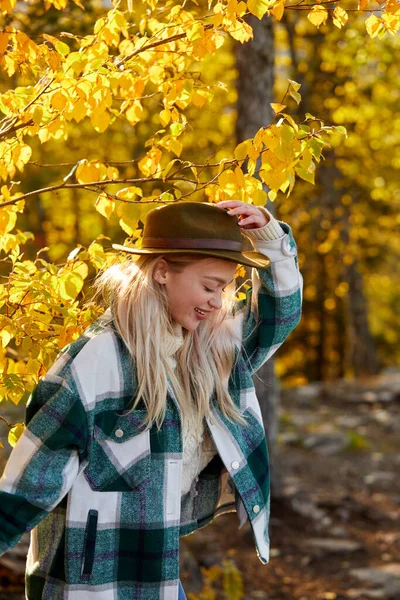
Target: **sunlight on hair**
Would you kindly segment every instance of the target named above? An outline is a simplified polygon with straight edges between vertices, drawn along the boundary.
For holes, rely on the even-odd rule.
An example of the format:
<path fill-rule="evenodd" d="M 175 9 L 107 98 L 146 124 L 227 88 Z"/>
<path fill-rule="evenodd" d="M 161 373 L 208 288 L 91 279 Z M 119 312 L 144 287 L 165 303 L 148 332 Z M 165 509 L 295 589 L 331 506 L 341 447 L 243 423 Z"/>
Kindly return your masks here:
<path fill-rule="evenodd" d="M 210 414 L 210 400 L 214 393 L 221 411 L 227 418 L 247 424 L 228 392 L 228 383 L 235 359 L 235 350 L 241 342 L 234 330 L 233 310 L 235 298 L 235 281 L 226 286 L 221 309 L 214 312 L 192 332 L 183 329 L 183 343 L 176 355 L 176 370 L 171 369 L 164 348 L 166 334 L 174 335 L 174 323 L 169 313 L 167 292 L 153 277 L 154 269 L 161 258 L 167 261 L 171 268 L 178 271 L 197 261 L 208 259 L 188 254 L 161 255 L 141 256 L 136 260 L 129 259 L 111 266 L 98 276 L 95 283 L 96 297 L 101 297 L 104 303 L 111 306 L 115 326 L 129 351 L 136 366 L 138 381 L 138 391 L 128 414 L 132 412 L 140 401 L 144 402 L 148 413 L 147 420 L 149 426 L 155 423 L 159 429 L 165 417 L 168 382 L 168 376 L 181 411 L 183 423 L 192 414 L 199 429 L 205 416 Z"/>

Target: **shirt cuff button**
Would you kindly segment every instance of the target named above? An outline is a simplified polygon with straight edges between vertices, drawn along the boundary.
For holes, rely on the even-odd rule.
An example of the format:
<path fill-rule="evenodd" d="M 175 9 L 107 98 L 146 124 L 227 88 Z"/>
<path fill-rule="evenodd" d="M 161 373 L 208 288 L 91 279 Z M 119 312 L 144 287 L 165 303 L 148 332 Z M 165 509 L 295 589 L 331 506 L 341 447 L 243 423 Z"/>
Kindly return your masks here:
<path fill-rule="evenodd" d="M 231 464 L 232 469 L 237 470 L 239 467 L 239 462 L 237 461 L 233 461 Z"/>
<path fill-rule="evenodd" d="M 257 514 L 258 513 L 260 512 L 260 507 L 259 505 L 255 505 L 253 508 L 253 512 Z"/>
<path fill-rule="evenodd" d="M 115 436 L 119 438 L 121 438 L 124 434 L 123 430 L 121 429 L 117 429 L 115 432 Z"/>

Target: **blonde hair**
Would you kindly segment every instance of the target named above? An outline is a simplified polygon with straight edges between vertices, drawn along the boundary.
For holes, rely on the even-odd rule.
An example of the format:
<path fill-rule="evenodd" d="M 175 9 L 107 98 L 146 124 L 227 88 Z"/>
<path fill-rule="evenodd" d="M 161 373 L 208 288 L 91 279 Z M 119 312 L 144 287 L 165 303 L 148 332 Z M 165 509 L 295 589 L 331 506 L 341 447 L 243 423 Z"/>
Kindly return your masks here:
<path fill-rule="evenodd" d="M 213 312 L 192 331 L 183 330 L 183 343 L 176 355 L 176 369 L 172 369 L 163 348 L 166 331 L 174 336 L 174 324 L 169 314 L 167 293 L 164 286 L 158 283 L 152 275 L 160 259 L 164 259 L 172 269 L 179 272 L 187 266 L 205 258 L 186 254 L 140 256 L 137 260 L 125 260 L 106 269 L 95 281 L 96 296 L 100 294 L 107 303 L 111 302 L 115 327 L 122 338 L 135 364 L 138 381 L 138 389 L 129 415 L 142 399 L 147 409 L 146 425 L 150 426 L 154 423 L 160 428 L 166 413 L 166 401 L 169 378 L 182 415 L 183 423 L 190 416 L 199 429 L 204 417 L 210 414 L 210 399 L 214 391 L 220 408 L 226 418 L 247 424 L 229 394 L 228 383 L 235 359 L 235 344 L 239 341 L 234 331 L 232 314 L 235 295 L 235 281 L 225 287 L 221 309 Z"/>

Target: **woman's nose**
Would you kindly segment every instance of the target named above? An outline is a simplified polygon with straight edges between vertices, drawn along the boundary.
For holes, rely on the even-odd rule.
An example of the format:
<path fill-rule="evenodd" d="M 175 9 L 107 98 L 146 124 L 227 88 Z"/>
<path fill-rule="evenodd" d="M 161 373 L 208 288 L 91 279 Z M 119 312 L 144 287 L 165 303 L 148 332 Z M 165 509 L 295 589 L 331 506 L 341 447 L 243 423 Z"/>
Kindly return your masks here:
<path fill-rule="evenodd" d="M 222 306 L 222 302 L 221 297 L 220 295 L 216 295 L 211 299 L 209 301 L 210 306 L 211 306 L 215 309 L 220 309 Z"/>

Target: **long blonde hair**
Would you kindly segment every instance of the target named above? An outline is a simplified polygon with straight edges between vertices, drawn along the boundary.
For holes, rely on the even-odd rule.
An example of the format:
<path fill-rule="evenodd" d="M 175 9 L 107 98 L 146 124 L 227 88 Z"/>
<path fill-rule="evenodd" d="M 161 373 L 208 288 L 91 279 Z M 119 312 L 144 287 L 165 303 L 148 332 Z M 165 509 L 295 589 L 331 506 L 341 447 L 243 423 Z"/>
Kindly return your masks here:
<path fill-rule="evenodd" d="M 205 258 L 187 254 L 159 255 L 141 256 L 136 260 L 129 259 L 111 266 L 98 276 L 95 284 L 96 296 L 101 295 L 106 302 L 112 304 L 114 324 L 128 349 L 136 367 L 138 382 L 138 390 L 129 413 L 133 412 L 141 399 L 144 403 L 147 411 L 147 422 L 150 427 L 154 423 L 160 428 L 166 413 L 166 400 L 169 378 L 182 415 L 182 422 L 191 417 L 199 428 L 204 417 L 210 414 L 210 399 L 214 391 L 221 411 L 227 418 L 245 424 L 245 420 L 229 395 L 228 380 L 235 361 L 235 344 L 239 341 L 234 331 L 232 312 L 235 295 L 235 282 L 226 286 L 221 309 L 212 313 L 191 332 L 183 329 L 183 343 L 176 355 L 176 369 L 171 368 L 163 346 L 166 333 L 174 334 L 174 324 L 169 313 L 166 289 L 152 277 L 158 261 L 163 257 L 172 269 L 179 272 L 185 267 Z"/>

